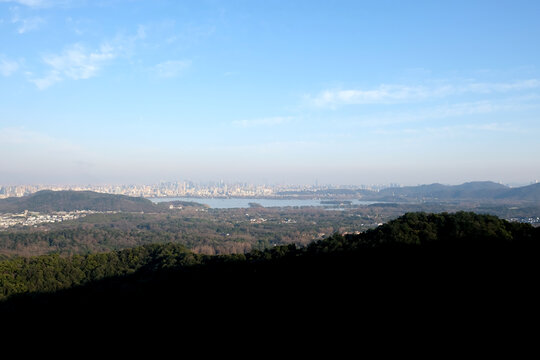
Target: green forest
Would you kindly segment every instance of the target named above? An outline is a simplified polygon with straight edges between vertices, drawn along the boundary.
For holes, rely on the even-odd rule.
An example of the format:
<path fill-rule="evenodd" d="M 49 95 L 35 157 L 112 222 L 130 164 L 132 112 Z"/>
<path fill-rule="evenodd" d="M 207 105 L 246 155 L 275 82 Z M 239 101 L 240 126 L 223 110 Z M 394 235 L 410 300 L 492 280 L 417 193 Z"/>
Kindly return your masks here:
<path fill-rule="evenodd" d="M 275 246 L 265 250 L 253 250 L 244 254 L 216 255 L 197 254 L 180 244 L 167 243 L 146 245 L 103 253 L 67 256 L 53 254 L 34 257 L 18 257 L 0 262 L 0 287 L 1 309 L 9 311 L 20 308 L 24 304 L 46 304 L 65 303 L 74 304 L 91 300 L 94 306 L 124 299 L 131 301 L 156 301 L 162 295 L 169 299 L 197 297 L 219 288 L 222 292 L 253 290 L 261 291 L 257 284 L 264 284 L 265 289 L 291 289 L 309 284 L 317 284 L 316 288 L 332 277 L 354 283 L 362 279 L 369 282 L 388 274 L 405 280 L 403 270 L 414 278 L 453 271 L 456 275 L 482 268 L 498 273 L 509 267 L 509 254 L 518 251 L 529 255 L 536 254 L 540 240 L 540 229 L 527 224 L 512 223 L 490 215 L 481 215 L 469 212 L 451 213 L 408 213 L 379 227 L 357 234 L 340 235 L 336 234 L 300 247 L 295 244 Z M 336 284 L 333 279 L 325 285 Z"/>
<path fill-rule="evenodd" d="M 286 245 L 290 244 L 305 245 L 312 241 L 326 237 L 336 232 L 350 232 L 367 229 L 382 221 L 379 209 L 375 208 L 345 211 L 330 211 L 320 208 L 290 208 L 210 209 L 186 208 L 165 213 L 138 213 L 94 214 L 80 219 L 53 224 L 44 224 L 37 227 L 27 227 L 11 228 L 0 232 L 0 259 L 20 255 L 29 256 L 55 253 L 65 255 L 85 254 L 115 250 L 156 243 L 172 243 L 184 245 L 194 252 L 212 255 L 221 254 L 244 253 L 253 250 L 260 250 L 277 245 Z"/>
<path fill-rule="evenodd" d="M 325 238 L 335 233 L 352 233 L 364 231 L 397 218 L 407 212 L 421 212 L 438 213 L 464 210 L 493 215 L 508 219 L 540 214 L 539 208 L 494 205 L 434 204 L 394 204 L 390 203 L 356 207 L 336 211 L 313 207 L 226 209 L 210 209 L 194 206 L 186 206 L 182 209 L 166 210 L 162 212 L 142 213 L 136 212 L 100 213 L 73 220 L 27 227 L 19 226 L 0 230 L 0 260 L 20 256 L 32 256 L 50 254 L 58 254 L 62 256 L 81 255 L 118 250 L 151 244 L 172 243 L 185 246 L 195 253 L 211 255 L 241 254 L 255 250 L 262 250 L 275 246 L 294 244 L 302 247 L 314 241 Z"/>

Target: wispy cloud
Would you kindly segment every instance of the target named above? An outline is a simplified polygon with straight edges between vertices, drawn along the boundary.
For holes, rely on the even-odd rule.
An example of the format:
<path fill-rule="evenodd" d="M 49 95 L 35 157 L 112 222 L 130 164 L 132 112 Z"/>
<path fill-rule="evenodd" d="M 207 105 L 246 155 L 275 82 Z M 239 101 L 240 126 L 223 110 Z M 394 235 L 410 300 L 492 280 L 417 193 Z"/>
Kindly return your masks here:
<path fill-rule="evenodd" d="M 167 36 L 165 39 L 166 43 L 184 47 L 187 46 L 193 45 L 210 36 L 214 33 L 216 29 L 214 25 L 209 24 L 203 25 L 198 25 L 188 24 L 184 25 L 182 29 L 171 36 Z M 174 28 L 175 26 L 174 22 L 165 21 L 160 25 L 163 27 L 170 27 Z"/>
<path fill-rule="evenodd" d="M 509 123 L 502 123 L 490 122 L 492 123 L 476 124 L 470 124 L 462 126 L 467 130 L 486 131 L 499 132 L 503 132 L 507 133 L 512 132 L 523 132 L 523 129 L 519 128 L 516 128 L 513 124 Z"/>
<path fill-rule="evenodd" d="M 36 147 L 45 146 L 51 149 L 55 149 L 59 151 L 75 151 L 80 150 L 79 146 L 67 141 L 51 136 L 47 134 L 34 131 L 21 127 L 5 127 L 0 129 L 0 144 L 7 147 L 14 146 L 29 146 Z"/>
<path fill-rule="evenodd" d="M 494 100 L 485 100 L 466 102 L 462 102 L 426 107 L 420 109 L 396 112 L 387 112 L 366 116 L 360 116 L 349 122 L 351 124 L 360 125 L 363 127 L 373 127 L 402 124 L 409 124 L 428 121 L 458 118 L 477 115 L 482 115 L 502 113 L 513 113 L 540 108 L 540 97 L 536 96 L 524 96 L 522 97 L 512 97 L 504 99 Z"/>
<path fill-rule="evenodd" d="M 47 65 L 49 69 L 44 76 L 30 79 L 41 91 L 57 83 L 67 79 L 74 80 L 88 79 L 97 76 L 103 67 L 115 59 L 122 56 L 129 57 L 133 50 L 137 41 L 145 37 L 144 28 L 140 27 L 134 36 L 117 35 L 114 39 L 104 42 L 97 48 L 91 49 L 81 44 L 74 44 L 67 47 L 59 54 L 47 54 L 42 57 L 43 63 Z"/>
<path fill-rule="evenodd" d="M 46 3 L 49 1 L 47 0 L 0 0 L 0 2 L 9 3 L 16 3 L 22 5 L 33 7 L 36 7 L 43 6 L 45 2 Z"/>
<path fill-rule="evenodd" d="M 466 94 L 481 94 L 504 93 L 516 91 L 535 89 L 540 87 L 540 80 L 536 79 L 525 80 L 505 83 L 495 83 L 467 82 L 456 84 L 416 85 L 412 86 L 406 85 L 392 85 L 382 84 L 375 88 L 369 89 L 325 90 L 316 95 L 308 95 L 304 97 L 310 105 L 322 108 L 334 108 L 346 105 L 375 104 L 386 104 L 420 102 L 429 99 L 445 97 Z"/>
<path fill-rule="evenodd" d="M 17 32 L 20 34 L 24 34 L 29 32 L 35 30 L 39 29 L 41 25 L 45 23 L 44 19 L 40 17 L 36 17 L 22 18 L 18 16 L 14 16 L 11 21 L 12 23 L 17 25 Z"/>
<path fill-rule="evenodd" d="M 164 78 L 174 78 L 179 76 L 183 74 L 191 65 L 191 60 L 171 60 L 169 61 L 162 62 L 154 66 L 153 70 L 155 74 L 159 77 Z"/>
<path fill-rule="evenodd" d="M 97 75 L 100 69 L 109 61 L 115 58 L 117 55 L 116 49 L 109 45 L 102 45 L 99 49 L 89 50 L 81 45 L 77 44 L 65 49 L 61 54 L 53 54 L 44 56 L 42 60 L 46 64 L 51 68 L 45 77 L 30 80 L 40 89 L 45 89 L 56 83 L 65 79 L 79 80 L 80 79 L 87 79 Z"/>
<path fill-rule="evenodd" d="M 80 2 L 80 0 L 24 0 L 0 0 L 0 3 L 4 2 L 5 3 L 14 3 L 25 6 L 33 8 L 43 8 L 61 5 L 62 6 L 69 5 L 73 3 Z"/>
<path fill-rule="evenodd" d="M 376 136 L 384 136 L 394 140 L 398 137 L 402 140 L 414 141 L 418 143 L 425 141 L 432 141 L 437 138 L 461 138 L 490 133 L 491 134 L 508 134 L 512 133 L 517 134 L 523 134 L 527 131 L 517 127 L 513 124 L 505 122 L 486 122 L 488 123 L 466 124 L 447 124 L 430 126 L 418 128 L 397 128 L 387 127 L 374 129 L 370 133 Z"/>
<path fill-rule="evenodd" d="M 63 80 L 63 78 L 60 73 L 59 73 L 55 71 L 51 71 L 44 77 L 40 78 L 30 79 L 31 82 L 34 83 L 39 90 L 43 90 L 48 88 L 56 83 L 57 83 Z"/>
<path fill-rule="evenodd" d="M 24 34 L 29 32 L 40 28 L 46 22 L 45 19 L 39 16 L 32 16 L 28 17 L 21 15 L 20 7 L 11 7 L 10 10 L 11 14 L 11 18 L 10 22 L 16 26 L 18 34 Z"/>
<path fill-rule="evenodd" d="M 431 95 L 426 87 L 414 87 L 399 85 L 381 85 L 374 89 L 360 90 L 356 89 L 342 90 L 326 90 L 314 96 L 307 96 L 308 103 L 318 107 L 335 107 L 340 105 L 363 104 L 396 103 L 395 102 L 423 99 Z"/>
<path fill-rule="evenodd" d="M 0 54 L 0 75 L 7 77 L 11 75 L 16 72 L 19 68 L 19 66 L 18 62 L 5 58 L 4 56 Z"/>
<path fill-rule="evenodd" d="M 266 127 L 279 125 L 293 120 L 293 117 L 271 117 L 254 119 L 246 120 L 236 120 L 232 122 L 233 125 L 238 127 L 247 128 L 258 127 L 265 126 Z"/>
<path fill-rule="evenodd" d="M 523 133 L 523 129 L 517 128 L 510 123 L 488 122 L 490 123 L 470 124 L 446 125 L 438 127 L 434 126 L 421 129 L 404 129 L 403 132 L 413 135 L 424 136 L 428 137 L 433 136 L 437 136 L 444 137 L 460 135 L 473 135 L 479 133 L 484 133 L 488 132 L 495 133 Z"/>
<path fill-rule="evenodd" d="M 474 82 L 470 83 L 460 86 L 458 85 L 454 87 L 454 92 L 458 94 L 465 93 L 479 93 L 483 94 L 496 93 L 504 93 L 516 91 L 535 89 L 540 87 L 540 80 L 536 79 L 527 79 L 529 80 L 524 80 L 505 83 L 488 83 Z"/>

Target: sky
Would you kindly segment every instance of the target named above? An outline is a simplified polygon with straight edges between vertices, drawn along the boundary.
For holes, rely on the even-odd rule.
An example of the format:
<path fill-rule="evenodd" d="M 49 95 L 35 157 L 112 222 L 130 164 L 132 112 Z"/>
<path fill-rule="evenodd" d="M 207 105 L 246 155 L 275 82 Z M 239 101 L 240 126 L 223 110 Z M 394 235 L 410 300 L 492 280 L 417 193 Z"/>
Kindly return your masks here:
<path fill-rule="evenodd" d="M 488 180 L 512 184 L 527 184 L 540 178 L 540 1 L 359 1 L 307 1 L 51 0 L 0 0 L 0 184 L 137 184 L 181 180 L 295 184 L 373 184 L 396 183 L 408 185 Z"/>

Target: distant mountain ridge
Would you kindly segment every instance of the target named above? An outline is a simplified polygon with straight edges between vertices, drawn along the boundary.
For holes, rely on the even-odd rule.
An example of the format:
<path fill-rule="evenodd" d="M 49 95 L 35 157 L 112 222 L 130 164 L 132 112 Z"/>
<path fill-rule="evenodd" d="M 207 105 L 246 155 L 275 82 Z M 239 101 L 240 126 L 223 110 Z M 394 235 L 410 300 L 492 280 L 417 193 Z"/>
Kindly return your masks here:
<path fill-rule="evenodd" d="M 464 201 L 468 200 L 475 201 L 519 201 L 540 202 L 540 183 L 533 184 L 526 186 L 514 188 L 490 181 L 477 181 L 473 182 L 468 182 L 458 185 L 446 185 L 438 183 L 420 185 L 416 186 L 395 187 L 387 188 L 377 191 L 362 189 L 328 189 L 278 192 L 277 195 L 284 196 L 300 197 L 353 198 L 359 198 L 370 201 L 386 201 L 390 202 L 401 201 L 405 202 L 414 201 L 450 201 L 455 200 Z"/>
<path fill-rule="evenodd" d="M 27 210 L 40 212 L 63 211 L 87 210 L 102 211 L 125 211 L 129 212 L 154 211 L 159 208 L 149 200 L 143 198 L 112 194 L 100 193 L 89 191 L 59 191 L 43 190 L 30 195 L 18 198 L 9 198 L 0 200 L 0 212 L 10 212 L 15 213 Z"/>
<path fill-rule="evenodd" d="M 401 202 L 430 201 L 475 201 L 498 202 L 540 202 L 540 183 L 516 188 L 511 188 L 504 185 L 489 181 L 469 182 L 459 185 L 445 185 L 437 183 L 425 185 L 387 188 L 379 191 L 330 189 L 318 191 L 290 192 L 283 192 L 278 194 L 284 196 L 320 196 L 344 198 L 359 198 L 370 201 Z M 159 212 L 167 210 L 170 205 L 177 206 L 204 206 L 199 204 L 183 204 L 176 202 L 167 202 L 156 204 L 149 200 L 141 197 L 132 197 L 124 195 L 101 193 L 90 191 L 61 191 L 43 190 L 27 196 L 11 198 L 0 199 L 0 212 L 17 213 L 27 210 L 41 212 L 86 210 L 103 211 L 146 212 Z"/>
<path fill-rule="evenodd" d="M 387 188 L 375 193 L 365 196 L 366 200 L 394 201 L 433 200 L 445 200 L 443 201 L 456 200 L 494 201 L 501 200 L 526 201 L 536 202 L 540 201 L 540 183 L 517 188 L 511 188 L 504 185 L 489 181 L 479 181 L 477 182 L 469 182 L 459 185 L 445 185 L 437 183 L 427 185 L 411 186 L 395 188 Z"/>
<path fill-rule="evenodd" d="M 512 188 L 505 192 L 501 194 L 497 197 L 501 199 L 516 200 L 526 200 L 538 202 L 540 201 L 540 183 L 536 183 L 531 185 L 517 188 Z"/>

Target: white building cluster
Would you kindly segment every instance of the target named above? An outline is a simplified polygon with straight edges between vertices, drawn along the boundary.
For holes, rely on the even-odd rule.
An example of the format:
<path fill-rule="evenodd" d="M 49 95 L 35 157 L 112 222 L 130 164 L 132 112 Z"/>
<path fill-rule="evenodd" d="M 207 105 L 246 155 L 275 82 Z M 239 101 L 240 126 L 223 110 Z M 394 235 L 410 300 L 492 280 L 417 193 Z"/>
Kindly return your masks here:
<path fill-rule="evenodd" d="M 36 227 L 41 224 L 48 223 L 55 223 L 65 221 L 78 219 L 86 216 L 90 214 L 103 213 L 103 212 L 88 210 L 79 210 L 66 212 L 63 211 L 44 214 L 44 213 L 26 211 L 22 213 L 13 214 L 9 213 L 0 214 L 0 229 L 5 229 L 16 226 L 31 227 Z M 117 213 L 113 211 L 109 211 L 105 213 Z"/>

